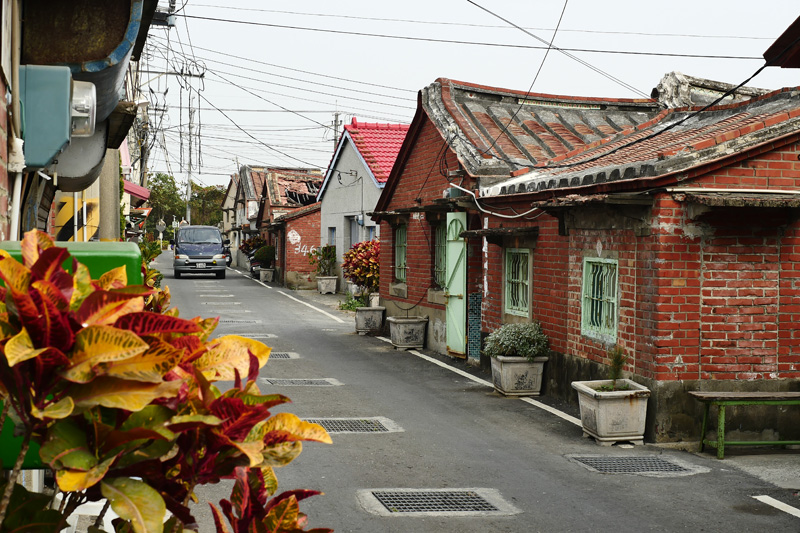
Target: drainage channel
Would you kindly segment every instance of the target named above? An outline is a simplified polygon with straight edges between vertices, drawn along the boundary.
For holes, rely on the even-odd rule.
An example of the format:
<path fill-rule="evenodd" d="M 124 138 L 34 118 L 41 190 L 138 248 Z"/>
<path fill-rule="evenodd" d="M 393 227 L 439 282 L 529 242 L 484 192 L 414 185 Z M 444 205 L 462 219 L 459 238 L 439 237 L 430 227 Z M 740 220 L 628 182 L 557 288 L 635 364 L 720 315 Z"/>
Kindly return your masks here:
<path fill-rule="evenodd" d="M 436 516 L 467 517 L 479 517 L 508 516 L 522 512 L 506 501 L 497 490 L 485 488 L 445 489 L 387 489 L 370 489 L 358 491 L 357 498 L 364 509 L 371 513 L 383 516 L 407 516 L 430 517 Z"/>
<path fill-rule="evenodd" d="M 582 456 L 578 455 L 567 455 L 566 457 L 594 472 L 606 474 L 626 474 L 641 475 L 651 477 L 677 477 L 709 472 L 710 469 L 689 464 L 689 463 L 673 457 L 667 458 L 660 456 L 619 456 L 597 455 Z"/>
<path fill-rule="evenodd" d="M 309 418 L 303 419 L 307 422 L 317 424 L 321 426 L 329 433 L 341 434 L 350 433 L 381 433 L 404 432 L 403 428 L 398 425 L 393 421 L 384 417 L 355 417 L 353 418 Z"/>

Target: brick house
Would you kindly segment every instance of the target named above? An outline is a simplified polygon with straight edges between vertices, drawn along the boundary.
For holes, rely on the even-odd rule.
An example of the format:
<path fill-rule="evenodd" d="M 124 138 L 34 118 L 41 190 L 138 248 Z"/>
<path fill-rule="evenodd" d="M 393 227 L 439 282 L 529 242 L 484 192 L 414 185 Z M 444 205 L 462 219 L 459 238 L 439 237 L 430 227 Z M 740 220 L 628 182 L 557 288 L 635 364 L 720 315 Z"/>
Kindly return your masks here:
<path fill-rule="evenodd" d="M 524 93 L 440 79 L 420 92 L 418 111 L 374 215 L 382 223 L 381 293 L 389 313 L 429 314 L 435 326 L 428 336 L 429 348 L 451 352 L 450 329 L 465 337 L 464 354 L 477 364 L 481 337 L 507 322 L 540 320 L 555 350 L 545 370 L 545 393 L 575 402 L 571 381 L 604 376 L 609 347 L 620 344 L 630 355 L 625 371 L 652 390 L 646 437 L 657 442 L 698 438 L 700 408 L 686 393 L 691 390 L 797 390 L 800 373 L 800 274 L 795 265 L 800 255 L 800 89 L 774 91 L 740 88 L 709 109 L 704 107 L 735 87 L 673 73 L 664 77 L 650 100 L 583 98 Z M 742 417 L 741 430 L 772 428 L 782 436 L 797 433 L 797 417 L 765 410 L 757 426 Z M 462 257 L 461 263 L 448 259 L 451 245 Z M 450 313 L 452 301 L 466 307 Z"/>
<path fill-rule="evenodd" d="M 354 244 L 379 237 L 379 227 L 365 214 L 374 208 L 391 170 L 408 129 L 408 125 L 360 122 L 355 118 L 345 126 L 317 197 L 321 203 L 320 242 L 336 246 L 337 252 L 336 274 L 341 276 L 340 268 L 343 254 Z M 339 287 L 345 286 L 339 281 Z"/>
<path fill-rule="evenodd" d="M 285 286 L 295 289 L 303 289 L 316 287 L 316 279 L 314 271 L 309 262 L 308 254 L 321 245 L 319 235 L 321 206 L 320 201 L 312 204 L 292 211 L 278 217 L 268 226 L 267 230 L 276 246 L 276 271 L 278 278 Z"/>

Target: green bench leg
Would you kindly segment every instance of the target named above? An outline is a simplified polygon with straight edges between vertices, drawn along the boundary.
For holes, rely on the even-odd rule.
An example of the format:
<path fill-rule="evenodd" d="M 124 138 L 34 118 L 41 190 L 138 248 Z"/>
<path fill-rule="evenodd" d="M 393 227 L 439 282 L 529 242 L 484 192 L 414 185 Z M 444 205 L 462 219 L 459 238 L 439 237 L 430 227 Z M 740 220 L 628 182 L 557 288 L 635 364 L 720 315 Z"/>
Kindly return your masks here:
<path fill-rule="evenodd" d="M 718 459 L 724 459 L 724 448 L 725 426 L 725 404 L 718 404 L 718 419 L 717 442 L 717 455 Z"/>
<path fill-rule="evenodd" d="M 703 453 L 705 445 L 705 440 L 707 429 L 707 425 L 710 403 L 704 402 L 705 409 L 704 410 L 704 415 L 702 424 L 701 433 L 700 446 L 699 451 Z"/>

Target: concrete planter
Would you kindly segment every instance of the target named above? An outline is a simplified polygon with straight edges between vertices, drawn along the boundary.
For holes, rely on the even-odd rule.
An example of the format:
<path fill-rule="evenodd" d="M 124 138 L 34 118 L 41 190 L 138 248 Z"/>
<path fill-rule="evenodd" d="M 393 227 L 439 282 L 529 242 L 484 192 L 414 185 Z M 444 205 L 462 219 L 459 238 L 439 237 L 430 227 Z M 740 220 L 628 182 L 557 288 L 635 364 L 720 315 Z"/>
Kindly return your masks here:
<path fill-rule="evenodd" d="M 265 282 L 272 282 L 274 278 L 275 269 L 268 268 L 270 269 L 262 268 L 259 271 L 259 277 L 260 281 Z"/>
<path fill-rule="evenodd" d="M 391 342 L 395 348 L 406 349 L 423 349 L 426 336 L 426 326 L 429 318 L 420 316 L 415 317 L 390 317 L 386 319 L 389 324 Z"/>
<path fill-rule="evenodd" d="M 381 332 L 383 327 L 383 314 L 385 310 L 385 307 L 357 307 L 355 316 L 356 330 L 360 335 L 377 334 Z"/>
<path fill-rule="evenodd" d="M 618 384 L 622 382 L 628 384 L 628 390 L 621 390 L 604 392 L 595 389 L 604 385 L 611 385 L 611 380 L 578 381 L 572 382 L 572 386 L 578 393 L 579 403 L 584 436 L 592 436 L 598 444 L 608 446 L 619 441 L 627 441 L 642 445 L 645 426 L 647 401 L 650 395 L 649 389 L 631 380 L 623 379 L 617 380 Z"/>
<path fill-rule="evenodd" d="M 497 356 L 491 358 L 493 384 L 496 391 L 507 396 L 540 396 L 544 364 L 548 361 L 548 357 L 544 356 L 536 357 L 531 361 L 524 357 L 517 357 Z"/>
<path fill-rule="evenodd" d="M 335 294 L 337 286 L 337 276 L 317 276 L 317 286 L 319 294 Z"/>

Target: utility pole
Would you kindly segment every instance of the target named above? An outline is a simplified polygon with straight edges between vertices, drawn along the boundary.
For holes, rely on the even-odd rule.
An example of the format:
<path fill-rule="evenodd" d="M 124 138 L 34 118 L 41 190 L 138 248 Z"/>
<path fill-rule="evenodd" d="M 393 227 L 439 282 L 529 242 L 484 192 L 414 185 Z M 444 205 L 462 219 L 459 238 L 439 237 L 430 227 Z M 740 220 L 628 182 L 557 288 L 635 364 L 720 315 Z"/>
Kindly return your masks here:
<path fill-rule="evenodd" d="M 190 204 L 191 196 L 191 185 L 192 163 L 192 148 L 193 122 L 194 110 L 192 106 L 192 95 L 190 90 L 189 97 L 189 119 L 188 130 L 189 134 L 188 139 L 188 159 L 187 182 L 187 187 L 186 196 L 187 200 L 186 209 L 186 220 L 188 224 L 191 224 L 191 208 Z"/>
<path fill-rule="evenodd" d="M 339 128 L 340 124 L 339 117 L 340 114 L 337 110 L 334 114 L 333 129 L 333 147 L 335 152 L 338 144 L 339 132 Z"/>

